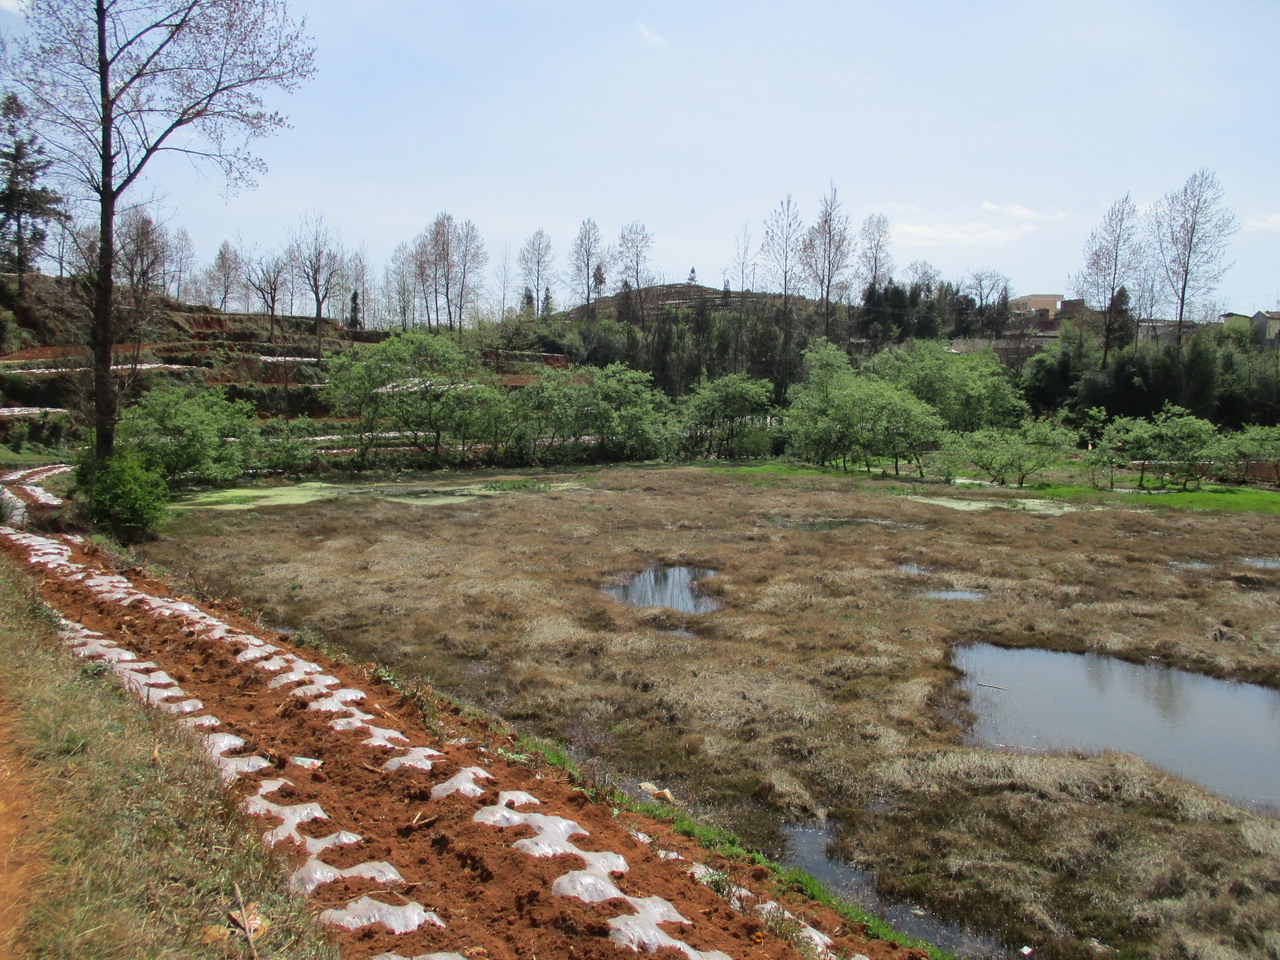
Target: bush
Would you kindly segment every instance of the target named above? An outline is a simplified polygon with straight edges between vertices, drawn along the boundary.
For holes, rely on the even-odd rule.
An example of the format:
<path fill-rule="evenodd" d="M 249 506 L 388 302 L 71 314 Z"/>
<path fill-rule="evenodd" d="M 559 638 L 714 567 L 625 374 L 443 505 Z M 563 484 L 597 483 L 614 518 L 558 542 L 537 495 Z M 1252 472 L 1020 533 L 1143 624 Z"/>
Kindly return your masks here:
<path fill-rule="evenodd" d="M 147 468 L 138 453 L 130 449 L 121 449 L 104 467 L 97 471 L 92 484 L 92 519 L 96 525 L 109 529 L 114 537 L 122 543 L 136 542 L 149 536 L 164 518 L 168 500 L 168 488 L 161 474 Z"/>
<path fill-rule="evenodd" d="M 134 406 L 125 411 L 119 426 L 118 436 L 121 443 L 137 450 L 143 464 L 172 483 L 193 484 L 232 483 L 250 469 L 259 427 L 253 409 L 245 402 L 227 400 L 223 391 L 167 386 L 149 392 Z"/>

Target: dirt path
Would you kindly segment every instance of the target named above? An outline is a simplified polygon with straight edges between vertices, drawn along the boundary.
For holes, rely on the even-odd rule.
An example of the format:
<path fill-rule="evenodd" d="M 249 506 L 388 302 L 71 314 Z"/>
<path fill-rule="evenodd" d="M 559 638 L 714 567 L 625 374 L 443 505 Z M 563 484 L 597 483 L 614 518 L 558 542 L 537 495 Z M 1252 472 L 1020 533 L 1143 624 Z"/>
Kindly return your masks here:
<path fill-rule="evenodd" d="M 33 824 L 33 794 L 26 780 L 30 770 L 16 748 L 12 721 L 4 703 L 0 700 L 0 960 L 17 960 L 21 955 L 15 945 L 15 939 L 20 935 L 32 886 L 43 870 L 43 861 L 33 853 L 30 841 L 30 830 Z"/>
<path fill-rule="evenodd" d="M 96 548 L 75 536 L 43 537 L 0 527 L 0 546 L 34 568 L 44 598 L 64 617 L 64 633 L 77 655 L 103 661 L 133 692 L 196 731 L 245 811 L 263 819 L 265 843 L 277 845 L 292 867 L 291 885 L 312 899 L 321 921 L 331 926 L 343 956 L 352 960 L 412 958 L 619 957 L 630 951 L 691 960 L 756 957 L 828 956 L 861 954 L 878 959 L 923 957 L 923 953 L 864 938 L 827 909 L 777 903 L 764 870 L 715 862 L 664 826 L 592 801 L 562 777 L 505 759 L 506 745 L 444 703 L 430 717 L 390 686 L 365 673 L 290 646 L 285 637 L 263 637 L 233 611 L 173 598 L 166 586 L 133 569 L 119 574 Z"/>

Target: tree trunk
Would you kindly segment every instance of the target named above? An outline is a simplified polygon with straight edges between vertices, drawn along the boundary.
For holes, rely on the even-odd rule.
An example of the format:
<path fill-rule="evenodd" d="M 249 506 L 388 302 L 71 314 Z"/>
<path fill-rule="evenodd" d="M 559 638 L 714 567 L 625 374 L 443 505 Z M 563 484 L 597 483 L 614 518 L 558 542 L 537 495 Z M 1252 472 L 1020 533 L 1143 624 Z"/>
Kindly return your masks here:
<path fill-rule="evenodd" d="M 91 345 L 93 360 L 93 424 L 95 431 L 95 460 L 100 467 L 113 455 L 117 407 L 117 398 L 111 369 L 114 334 L 113 312 L 114 218 L 116 198 L 114 187 L 113 105 L 110 94 L 110 61 L 107 55 L 107 12 L 104 0 L 97 0 L 96 11 L 98 49 L 98 71 L 102 141 L 99 191 L 100 211 L 97 275 L 93 279 L 93 299 Z"/>

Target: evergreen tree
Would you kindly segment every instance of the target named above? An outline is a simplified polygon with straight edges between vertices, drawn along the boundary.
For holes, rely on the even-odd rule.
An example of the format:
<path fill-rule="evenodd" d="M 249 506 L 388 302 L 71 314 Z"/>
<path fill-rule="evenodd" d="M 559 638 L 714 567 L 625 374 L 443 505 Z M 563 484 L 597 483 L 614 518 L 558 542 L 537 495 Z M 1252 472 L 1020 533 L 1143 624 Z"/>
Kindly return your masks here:
<path fill-rule="evenodd" d="M 0 148 L 0 269 L 18 273 L 18 298 L 25 296 L 25 276 L 40 253 L 47 238 L 46 224 L 64 216 L 61 207 L 61 197 L 50 189 L 37 185 L 53 161 L 45 158 L 43 149 L 28 128 L 25 108 L 17 96 L 9 92 L 0 103 L 0 118 L 3 122 L 3 144 Z"/>

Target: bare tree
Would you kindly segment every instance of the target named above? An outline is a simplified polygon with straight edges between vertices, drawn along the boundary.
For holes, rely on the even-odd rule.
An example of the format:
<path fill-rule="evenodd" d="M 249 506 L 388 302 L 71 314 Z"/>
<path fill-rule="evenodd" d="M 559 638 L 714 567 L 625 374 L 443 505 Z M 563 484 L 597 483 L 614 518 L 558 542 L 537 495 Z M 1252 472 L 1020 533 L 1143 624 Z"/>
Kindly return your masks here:
<path fill-rule="evenodd" d="M 518 261 L 524 282 L 532 291 L 535 305 L 540 302 L 546 302 L 549 295 L 553 257 L 551 241 L 543 229 L 539 228 L 525 242 L 518 254 Z"/>
<path fill-rule="evenodd" d="M 784 315 L 789 308 L 788 301 L 795 291 L 800 270 L 800 260 L 803 229 L 800 215 L 791 195 L 789 193 L 766 220 L 764 226 L 764 238 L 759 252 L 774 286 L 784 297 Z"/>
<path fill-rule="evenodd" d="M 638 291 L 652 283 L 652 278 L 649 271 L 649 262 L 654 240 L 644 224 L 638 221 L 632 221 L 621 228 L 617 250 L 620 273 L 619 282 L 625 280 L 630 284 L 633 291 Z"/>
<path fill-rule="evenodd" d="M 189 280 L 194 269 L 196 256 L 194 243 L 185 227 L 178 227 L 173 233 L 170 239 L 169 271 L 167 278 L 169 291 L 174 300 L 182 301 L 185 283 Z"/>
<path fill-rule="evenodd" d="M 744 223 L 740 231 L 734 235 L 735 251 L 733 268 L 737 275 L 739 292 L 744 293 L 754 288 L 757 265 L 756 252 L 753 246 L 749 223 Z"/>
<path fill-rule="evenodd" d="M 481 295 L 483 287 L 481 277 L 489 259 L 484 243 L 474 222 L 468 219 L 455 226 L 454 261 L 457 280 L 456 285 L 457 321 L 460 330 L 464 321 L 464 312 L 473 308 Z"/>
<path fill-rule="evenodd" d="M 941 279 L 941 273 L 937 268 L 927 261 L 923 260 L 915 260 L 907 266 L 905 273 L 907 282 L 909 287 L 917 287 L 927 295 L 932 293 L 937 286 Z"/>
<path fill-rule="evenodd" d="M 277 250 L 259 255 L 252 255 L 246 258 L 244 264 L 244 282 L 260 302 L 269 319 L 268 343 L 274 343 L 278 312 L 289 268 L 288 258 Z"/>
<path fill-rule="evenodd" d="M 339 283 L 345 259 L 340 246 L 326 224 L 322 213 L 315 211 L 302 215 L 298 224 L 290 233 L 291 261 L 301 284 L 310 294 L 314 304 L 315 335 L 317 339 L 317 358 L 323 359 L 323 321 L 324 309 Z"/>
<path fill-rule="evenodd" d="M 1130 195 L 1126 193 L 1109 208 L 1099 226 L 1090 235 L 1084 248 L 1084 269 L 1072 279 L 1076 290 L 1091 308 L 1102 314 L 1102 333 L 1103 347 L 1101 365 L 1105 367 L 1113 344 L 1125 336 L 1121 326 L 1129 323 L 1127 310 L 1120 311 L 1119 291 L 1136 281 L 1142 255 L 1139 213 Z"/>
<path fill-rule="evenodd" d="M 579 230 L 572 243 L 570 253 L 570 275 L 583 296 L 583 301 L 590 314 L 592 291 L 597 267 L 604 268 L 609 258 L 609 252 L 603 240 L 600 230 L 593 219 L 588 218 L 582 222 Z"/>
<path fill-rule="evenodd" d="M 244 266 L 241 254 L 229 241 L 223 241 L 205 273 L 205 285 L 218 309 L 225 312 L 230 302 L 240 289 L 243 281 Z"/>
<path fill-rule="evenodd" d="M 86 190 L 98 205 L 98 258 L 92 281 L 93 420 L 96 459 L 103 463 L 113 452 L 119 400 L 111 372 L 112 346 L 116 339 L 113 287 L 117 204 L 152 159 L 166 151 L 215 165 L 231 183 L 248 182 L 263 165 L 246 150 L 249 139 L 279 130 L 286 121 L 265 107 L 260 92 L 271 87 L 289 91 L 313 73 L 314 52 L 301 24 L 294 23 L 283 0 L 30 0 L 25 7 L 25 35 L 14 45 L 15 59 L 6 58 L 3 71 L 27 92 L 46 132 L 45 141 L 69 180 Z"/>
<path fill-rule="evenodd" d="M 856 274 L 858 282 L 864 289 L 868 286 L 883 287 L 889 280 L 893 272 L 894 264 L 890 251 L 891 237 L 888 219 L 884 214 L 877 213 L 869 216 L 864 220 L 859 231 Z"/>
<path fill-rule="evenodd" d="M 508 296 L 511 290 L 512 278 L 512 268 L 510 246 L 504 245 L 494 268 L 494 279 L 497 287 L 498 301 L 497 319 L 500 321 L 506 318 Z"/>
<path fill-rule="evenodd" d="M 406 331 L 415 320 L 416 290 L 413 245 L 407 242 L 402 242 L 397 245 L 384 269 L 383 286 L 383 300 L 391 321 L 399 323 L 401 330 Z"/>
<path fill-rule="evenodd" d="M 370 283 L 369 279 L 370 269 L 368 248 L 363 245 L 348 252 L 342 273 L 346 282 L 345 301 L 348 305 L 346 316 L 347 325 L 352 329 L 364 329 L 370 325 L 373 311 L 373 299 L 369 294 Z"/>
<path fill-rule="evenodd" d="M 156 220 L 145 207 L 135 206 L 124 211 L 119 217 L 116 234 L 117 251 L 114 259 L 116 271 L 115 283 L 118 287 L 116 333 L 118 343 L 132 343 L 132 375 L 136 374 L 142 343 L 149 338 L 160 308 L 159 297 L 163 292 L 169 251 L 169 239 L 164 225 Z"/>
<path fill-rule="evenodd" d="M 801 260 L 803 268 L 819 299 L 824 327 L 824 336 L 830 337 L 835 304 L 843 297 L 845 290 L 845 275 L 853 252 L 847 215 L 843 213 L 835 185 L 831 183 L 827 194 L 821 199 L 818 218 L 805 234 L 801 249 Z"/>
<path fill-rule="evenodd" d="M 1223 205 L 1223 191 L 1215 175 L 1205 167 L 1190 176 L 1182 188 L 1171 191 L 1154 204 L 1149 212 L 1148 225 L 1155 259 L 1160 268 L 1165 295 L 1174 308 L 1178 347 L 1182 342 L 1184 321 L 1189 307 L 1196 301 L 1210 296 L 1230 265 L 1223 262 L 1228 243 L 1238 228 L 1235 215 Z"/>
<path fill-rule="evenodd" d="M 780 348 L 775 354 L 775 367 L 773 373 L 776 401 L 781 403 L 792 380 L 794 334 L 790 303 L 800 272 L 800 259 L 803 230 L 801 218 L 790 193 L 766 220 L 760 255 L 775 286 L 782 294 L 782 305 L 779 320 L 782 334 Z"/>

